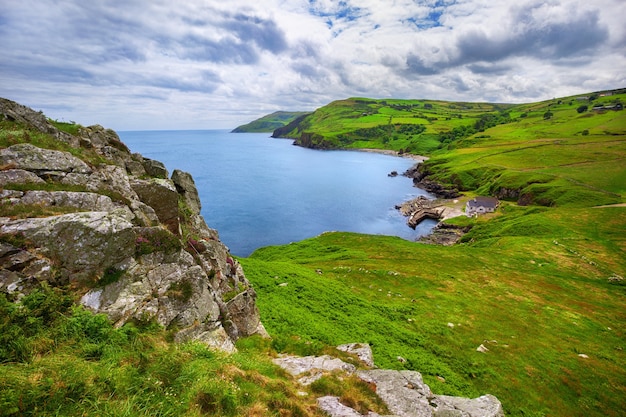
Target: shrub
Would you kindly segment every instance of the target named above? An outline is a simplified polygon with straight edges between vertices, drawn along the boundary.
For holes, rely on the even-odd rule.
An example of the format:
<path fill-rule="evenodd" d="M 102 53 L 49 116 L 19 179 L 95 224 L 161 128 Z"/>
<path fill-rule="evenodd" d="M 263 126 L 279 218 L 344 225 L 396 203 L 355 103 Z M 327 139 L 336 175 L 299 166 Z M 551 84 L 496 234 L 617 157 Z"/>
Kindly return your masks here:
<path fill-rule="evenodd" d="M 578 107 L 577 110 L 578 113 L 583 113 L 587 111 L 588 110 L 588 106 L 586 105 L 582 105 Z"/>
<path fill-rule="evenodd" d="M 135 250 L 137 256 L 145 255 L 159 251 L 166 252 L 177 251 L 181 249 L 182 245 L 179 238 L 167 230 L 157 227 L 151 227 L 149 228 L 142 228 L 137 232 L 137 236 L 135 240 L 136 247 Z"/>

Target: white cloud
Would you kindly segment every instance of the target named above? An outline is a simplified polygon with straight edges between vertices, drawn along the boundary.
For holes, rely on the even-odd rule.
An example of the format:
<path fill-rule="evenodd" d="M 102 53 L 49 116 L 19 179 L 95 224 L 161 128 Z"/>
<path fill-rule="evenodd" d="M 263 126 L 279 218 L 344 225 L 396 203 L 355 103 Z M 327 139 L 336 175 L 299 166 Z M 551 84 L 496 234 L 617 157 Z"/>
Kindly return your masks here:
<path fill-rule="evenodd" d="M 0 95 L 21 102 L 54 117 L 75 120 L 83 124 L 98 123 L 117 129 L 230 128 L 275 110 L 311 110 L 330 101 L 351 96 L 425 98 L 477 101 L 521 102 L 608 88 L 625 87 L 626 78 L 621 70 L 626 64 L 626 30 L 621 20 L 626 13 L 626 3 L 620 0 L 600 0 L 592 2 L 577 0 L 519 0 L 513 3 L 484 0 L 328 0 L 200 1 L 187 1 L 175 5 L 167 0 L 105 0 L 98 2 L 38 0 L 24 0 L 3 5 L 0 15 L 0 40 L 3 45 L 3 58 L 0 62 Z"/>

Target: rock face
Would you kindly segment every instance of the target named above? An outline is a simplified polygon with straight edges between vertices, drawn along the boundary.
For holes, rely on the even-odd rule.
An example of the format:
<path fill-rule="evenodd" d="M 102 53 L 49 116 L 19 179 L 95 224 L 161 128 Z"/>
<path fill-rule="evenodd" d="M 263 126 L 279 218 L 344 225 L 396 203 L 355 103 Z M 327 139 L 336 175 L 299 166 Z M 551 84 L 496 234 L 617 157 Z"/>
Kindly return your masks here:
<path fill-rule="evenodd" d="M 291 374 L 299 378 L 299 382 L 304 385 L 312 383 L 326 373 L 338 371 L 356 375 L 375 389 L 376 394 L 382 399 L 394 416 L 401 417 L 504 417 L 504 412 L 501 404 L 497 398 L 491 395 L 486 395 L 473 399 L 433 394 L 419 372 L 376 369 L 356 370 L 355 366 L 327 355 L 319 357 L 307 357 L 283 356 L 273 361 Z M 363 415 L 340 402 L 339 397 L 325 396 L 317 399 L 318 407 L 331 417 L 358 417 Z M 336 349 L 355 354 L 368 368 L 373 366 L 371 350 L 368 344 L 354 343 L 340 346 Z M 379 416 L 370 411 L 368 417 Z"/>
<path fill-rule="evenodd" d="M 134 320 L 152 320 L 175 331 L 174 340 L 201 340 L 218 349 L 233 350 L 236 338 L 258 333 L 266 336 L 255 302 L 256 296 L 238 263 L 220 241 L 217 232 L 209 228 L 200 214 L 201 203 L 193 179 L 188 173 L 176 170 L 169 180 L 167 168 L 162 163 L 131 153 L 114 132 L 99 126 L 81 127 L 77 136 L 57 130 L 42 114 L 5 99 L 0 99 L 0 120 L 15 123 L 15 143 L 0 150 L 0 210 L 0 247 L 0 290 L 16 300 L 44 283 L 71 288 L 81 296 L 79 302 L 95 312 L 106 314 L 117 327 Z M 30 143 L 30 137 L 44 133 L 54 149 Z"/>
<path fill-rule="evenodd" d="M 415 186 L 423 189 L 435 195 L 440 198 L 451 199 L 459 197 L 461 195 L 458 189 L 453 187 L 445 187 L 437 182 L 430 179 L 430 173 L 425 167 L 424 163 L 419 163 L 414 166 L 403 173 L 403 175 L 412 179 Z"/>

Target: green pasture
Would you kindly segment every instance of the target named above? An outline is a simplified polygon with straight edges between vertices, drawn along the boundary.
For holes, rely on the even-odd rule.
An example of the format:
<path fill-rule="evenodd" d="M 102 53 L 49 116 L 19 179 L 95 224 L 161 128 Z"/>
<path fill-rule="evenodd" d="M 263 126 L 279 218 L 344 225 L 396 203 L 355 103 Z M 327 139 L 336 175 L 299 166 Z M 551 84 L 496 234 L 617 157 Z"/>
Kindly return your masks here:
<path fill-rule="evenodd" d="M 578 415 L 617 416 L 626 405 L 626 372 L 624 367 L 625 287 L 608 283 L 609 276 L 626 274 L 625 244 L 626 208 L 578 209 L 520 208 L 508 205 L 502 214 L 488 221 L 478 220 L 462 244 L 451 247 L 436 247 L 389 237 L 336 233 L 324 234 L 316 238 L 284 246 L 263 248 L 241 261 L 259 296 L 258 301 L 265 324 L 278 349 L 296 350 L 309 346 L 365 341 L 372 345 L 377 366 L 419 370 L 436 393 L 473 396 L 491 393 L 501 398 L 508 416 L 567 416 Z M 482 344 L 490 350 L 484 354 L 475 350 Z M 399 363 L 398 355 L 408 361 Z"/>

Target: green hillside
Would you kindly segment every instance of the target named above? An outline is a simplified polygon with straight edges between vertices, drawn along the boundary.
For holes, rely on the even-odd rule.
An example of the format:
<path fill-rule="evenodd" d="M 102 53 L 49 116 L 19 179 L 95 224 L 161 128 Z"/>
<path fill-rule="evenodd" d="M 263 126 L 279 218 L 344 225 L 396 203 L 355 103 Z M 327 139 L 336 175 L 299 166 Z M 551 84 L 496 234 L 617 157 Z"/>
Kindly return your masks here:
<path fill-rule="evenodd" d="M 422 169 L 429 178 L 465 192 L 461 202 L 476 194 L 497 195 L 505 199 L 497 213 L 476 219 L 456 218 L 448 222 L 472 227 L 459 244 L 448 247 L 409 242 L 396 238 L 331 232 L 299 243 L 259 249 L 242 262 L 259 295 L 259 307 L 277 350 L 300 350 L 357 341 L 371 343 L 378 366 L 418 370 L 435 392 L 471 396 L 490 393 L 499 397 L 508 416 L 619 416 L 626 407 L 626 283 L 626 208 L 623 203 L 626 186 L 626 111 L 591 108 L 595 106 L 611 106 L 626 100 L 624 92 L 609 96 L 571 97 L 524 105 L 467 104 L 438 102 L 353 99 L 330 104 L 307 117 L 288 135 L 314 141 L 304 145 L 317 147 L 364 147 L 418 150 L 431 156 Z M 385 116 L 392 136 L 373 135 L 365 138 L 364 132 L 380 131 Z M 402 125 L 423 125 L 422 133 L 401 134 Z M 427 102 L 432 104 L 430 120 L 419 116 Z M 484 129 L 478 131 L 475 124 L 482 119 Z M 489 350 L 483 353 L 476 350 L 481 344 Z"/>
<path fill-rule="evenodd" d="M 231 131 L 234 133 L 256 133 L 271 132 L 290 123 L 295 119 L 309 113 L 303 112 L 296 112 L 278 111 L 262 117 L 249 123 L 239 126 Z"/>

